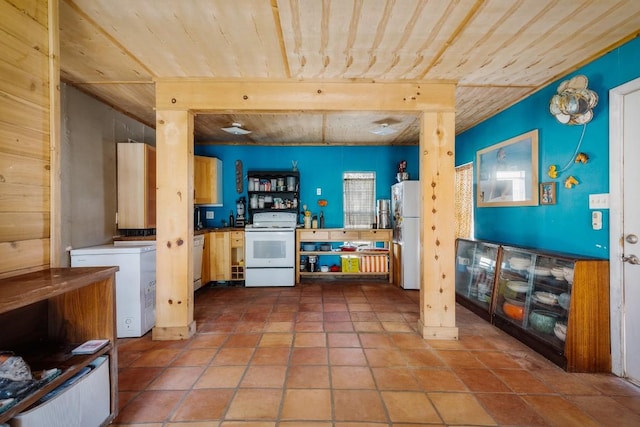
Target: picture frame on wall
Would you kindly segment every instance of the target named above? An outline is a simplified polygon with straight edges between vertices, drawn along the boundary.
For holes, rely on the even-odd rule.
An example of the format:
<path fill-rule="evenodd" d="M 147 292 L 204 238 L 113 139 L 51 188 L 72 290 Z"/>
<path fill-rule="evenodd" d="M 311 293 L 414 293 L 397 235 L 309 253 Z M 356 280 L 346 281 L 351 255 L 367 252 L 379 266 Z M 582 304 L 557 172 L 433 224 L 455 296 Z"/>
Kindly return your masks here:
<path fill-rule="evenodd" d="M 537 206 L 539 202 L 538 177 L 538 130 L 536 129 L 478 151 L 476 158 L 477 172 L 476 187 L 477 207 Z"/>
<path fill-rule="evenodd" d="M 556 204 L 556 182 L 544 182 L 540 184 L 540 193 L 539 197 L 541 205 L 552 205 Z"/>

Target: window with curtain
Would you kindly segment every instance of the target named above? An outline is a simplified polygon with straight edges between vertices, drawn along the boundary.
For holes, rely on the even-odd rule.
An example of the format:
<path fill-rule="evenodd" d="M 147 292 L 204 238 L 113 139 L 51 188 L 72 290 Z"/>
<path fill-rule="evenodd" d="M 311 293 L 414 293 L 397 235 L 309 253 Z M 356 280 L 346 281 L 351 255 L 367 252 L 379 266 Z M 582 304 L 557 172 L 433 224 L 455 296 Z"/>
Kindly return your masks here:
<path fill-rule="evenodd" d="M 344 204 L 344 228 L 370 228 L 375 221 L 375 172 L 345 172 L 343 176 Z"/>
<path fill-rule="evenodd" d="M 473 238 L 473 163 L 469 163 L 455 168 L 455 204 L 456 226 L 456 238 Z"/>

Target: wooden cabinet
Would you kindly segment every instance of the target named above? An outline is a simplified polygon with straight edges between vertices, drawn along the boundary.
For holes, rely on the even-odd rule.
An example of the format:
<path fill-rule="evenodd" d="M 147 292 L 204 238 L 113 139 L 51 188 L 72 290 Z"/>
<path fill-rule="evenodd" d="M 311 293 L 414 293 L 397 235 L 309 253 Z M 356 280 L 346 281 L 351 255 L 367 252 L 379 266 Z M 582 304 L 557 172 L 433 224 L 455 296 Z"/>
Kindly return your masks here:
<path fill-rule="evenodd" d="M 208 233 L 210 242 L 209 261 L 209 279 L 212 281 L 227 281 L 244 280 L 244 230 L 226 230 L 216 231 Z"/>
<path fill-rule="evenodd" d="M 296 234 L 296 283 L 300 282 L 301 277 L 310 276 L 360 276 L 364 275 L 375 276 L 387 276 L 391 284 L 394 279 L 394 270 L 392 230 L 388 229 L 369 229 L 365 230 L 343 229 L 297 229 Z M 309 264 L 301 260 L 308 261 L 309 257 L 313 257 L 317 259 L 316 265 L 339 265 L 340 270 L 333 272 L 323 272 L 318 268 L 312 272 L 300 267 Z M 341 251 L 339 247 L 347 242 L 357 242 L 359 246 L 357 251 Z"/>
<path fill-rule="evenodd" d="M 609 309 L 609 264 L 608 260 L 481 242 L 458 239 L 457 244 L 456 275 L 456 300 L 537 351 L 561 367 L 572 372 L 611 372 Z"/>
<path fill-rule="evenodd" d="M 117 143 L 117 188 L 118 210 L 118 229 L 142 229 L 155 228 L 156 224 L 156 157 L 155 148 L 147 144 L 141 143 Z"/>
<path fill-rule="evenodd" d="M 47 393 L 60 385 L 101 356 L 108 356 L 110 383 L 110 413 L 104 424 L 108 424 L 116 416 L 118 407 L 117 390 L 118 377 L 115 302 L 115 274 L 118 267 L 86 267 L 49 269 L 0 280 L 0 333 L 0 349 L 13 352 L 24 359 L 33 372 L 57 368 L 61 370 L 61 374 L 42 387 L 21 398 L 15 406 L 0 414 L 0 423 L 4 423 L 36 402 Z M 110 339 L 110 344 L 93 354 L 87 355 L 72 355 L 71 350 L 89 339 Z M 51 419 L 52 426 L 60 424 Z"/>
<path fill-rule="evenodd" d="M 223 195 L 222 164 L 221 160 L 213 157 L 199 156 L 194 156 L 194 204 L 222 205 L 223 201 Z"/>
<path fill-rule="evenodd" d="M 210 257 L 211 239 L 211 233 L 204 233 L 204 240 L 202 262 L 201 280 L 203 286 L 207 284 L 211 281 Z"/>

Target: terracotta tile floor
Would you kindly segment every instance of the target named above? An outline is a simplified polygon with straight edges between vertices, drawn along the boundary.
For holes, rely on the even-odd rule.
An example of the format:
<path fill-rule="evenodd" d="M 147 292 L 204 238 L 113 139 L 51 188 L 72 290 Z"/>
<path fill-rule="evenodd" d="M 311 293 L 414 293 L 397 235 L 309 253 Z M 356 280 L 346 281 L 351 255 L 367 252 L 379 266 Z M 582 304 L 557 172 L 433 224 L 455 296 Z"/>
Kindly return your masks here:
<path fill-rule="evenodd" d="M 205 287 L 197 292 L 195 302 L 196 335 L 185 341 L 152 341 L 148 333 L 145 337 L 119 340 L 119 414 L 113 425 L 157 427 L 273 427 L 277 426 L 326 427 L 483 425 L 537 426 L 640 426 L 640 389 L 609 374 L 568 374 L 535 352 L 460 306 L 456 307 L 459 341 L 425 341 L 415 332 L 419 315 L 419 292 L 403 290 L 383 282 L 330 281 L 304 284 L 291 288 Z"/>

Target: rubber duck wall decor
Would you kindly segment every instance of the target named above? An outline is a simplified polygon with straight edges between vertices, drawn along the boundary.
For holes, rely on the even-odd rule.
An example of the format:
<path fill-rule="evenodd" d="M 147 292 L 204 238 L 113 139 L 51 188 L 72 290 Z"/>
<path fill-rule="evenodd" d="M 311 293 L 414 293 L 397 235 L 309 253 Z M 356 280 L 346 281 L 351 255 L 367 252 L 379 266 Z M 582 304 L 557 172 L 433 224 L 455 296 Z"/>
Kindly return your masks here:
<path fill-rule="evenodd" d="M 569 176 L 564 182 L 564 184 L 565 188 L 570 189 L 575 185 L 579 185 L 579 181 L 573 176 Z"/>

